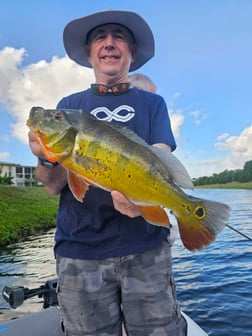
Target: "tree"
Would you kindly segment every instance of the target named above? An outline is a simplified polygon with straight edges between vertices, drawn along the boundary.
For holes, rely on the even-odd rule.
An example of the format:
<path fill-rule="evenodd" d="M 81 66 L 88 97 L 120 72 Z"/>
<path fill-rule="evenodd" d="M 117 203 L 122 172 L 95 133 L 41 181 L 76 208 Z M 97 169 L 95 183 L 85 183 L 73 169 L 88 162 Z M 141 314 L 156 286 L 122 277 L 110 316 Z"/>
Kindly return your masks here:
<path fill-rule="evenodd" d="M 11 177 L 7 176 L 7 173 L 4 174 L 4 176 L 1 176 L 2 171 L 0 168 L 0 184 L 6 185 L 10 185 L 14 184 L 12 181 L 13 177 Z"/>
<path fill-rule="evenodd" d="M 252 179 L 252 160 L 248 161 L 247 161 L 244 166 L 244 171 L 248 179 L 248 181 L 251 181 Z"/>

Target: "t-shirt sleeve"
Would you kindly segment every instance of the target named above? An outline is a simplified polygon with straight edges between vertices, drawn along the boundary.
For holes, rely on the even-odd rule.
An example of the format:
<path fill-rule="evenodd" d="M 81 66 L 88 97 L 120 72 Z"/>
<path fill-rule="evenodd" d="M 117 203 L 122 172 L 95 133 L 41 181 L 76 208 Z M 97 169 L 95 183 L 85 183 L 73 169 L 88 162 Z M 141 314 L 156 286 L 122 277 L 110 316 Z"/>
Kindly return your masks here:
<path fill-rule="evenodd" d="M 173 152 L 176 148 L 176 144 L 174 136 L 172 131 L 170 119 L 165 101 L 160 97 L 160 100 L 156 108 L 153 113 L 152 117 L 151 130 L 151 138 L 150 140 L 151 144 L 160 143 L 168 144 Z"/>

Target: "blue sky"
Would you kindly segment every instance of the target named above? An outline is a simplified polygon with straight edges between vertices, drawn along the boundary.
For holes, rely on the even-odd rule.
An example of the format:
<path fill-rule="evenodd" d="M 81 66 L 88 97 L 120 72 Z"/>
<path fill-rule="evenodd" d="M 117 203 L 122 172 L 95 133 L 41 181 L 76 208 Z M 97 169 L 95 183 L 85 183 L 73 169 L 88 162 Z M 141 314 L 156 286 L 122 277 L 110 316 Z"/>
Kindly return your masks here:
<path fill-rule="evenodd" d="M 245 162 L 252 159 L 252 110 L 251 106 L 252 84 L 252 1 L 248 0 L 190 0 L 123 1 L 45 0 L 41 1 L 15 0 L 0 0 L 0 160 L 27 165 L 36 165 L 36 158 L 31 154 L 27 141 L 27 128 L 25 124 L 31 106 L 42 106 L 46 108 L 53 108 L 62 96 L 84 89 L 93 81 L 92 71 L 77 65 L 66 57 L 62 39 L 62 33 L 65 25 L 73 19 L 109 8 L 134 11 L 143 16 L 153 30 L 156 46 L 155 57 L 138 71 L 146 74 L 152 78 L 158 87 L 158 93 L 163 96 L 167 104 L 178 146 L 175 153 L 185 165 L 191 176 L 195 177 L 217 173 L 226 169 L 241 169 Z"/>

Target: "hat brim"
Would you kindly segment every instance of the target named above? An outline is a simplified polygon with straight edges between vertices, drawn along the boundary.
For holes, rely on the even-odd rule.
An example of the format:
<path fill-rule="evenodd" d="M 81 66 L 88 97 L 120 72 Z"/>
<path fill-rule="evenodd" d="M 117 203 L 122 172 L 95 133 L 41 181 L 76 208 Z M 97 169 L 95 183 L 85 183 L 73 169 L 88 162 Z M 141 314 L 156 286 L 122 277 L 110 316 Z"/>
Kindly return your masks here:
<path fill-rule="evenodd" d="M 120 24 L 128 28 L 134 36 L 137 47 L 137 51 L 133 62 L 130 67 L 129 71 L 133 71 L 139 68 L 154 56 L 154 38 L 151 29 L 141 16 L 133 12 L 113 10 L 106 11 L 100 12 L 71 21 L 66 26 L 63 33 L 63 38 L 65 49 L 70 59 L 83 66 L 91 68 L 85 49 L 86 41 L 88 33 L 97 26 L 110 23 Z"/>

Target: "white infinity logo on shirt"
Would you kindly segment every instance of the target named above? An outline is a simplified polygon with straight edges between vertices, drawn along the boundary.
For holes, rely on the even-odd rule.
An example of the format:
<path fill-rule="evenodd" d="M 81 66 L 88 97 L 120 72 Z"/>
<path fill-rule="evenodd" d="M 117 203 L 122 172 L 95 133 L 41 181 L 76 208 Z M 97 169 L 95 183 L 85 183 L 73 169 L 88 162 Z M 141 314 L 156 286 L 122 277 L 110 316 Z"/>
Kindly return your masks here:
<path fill-rule="evenodd" d="M 122 122 L 126 122 L 133 118 L 135 114 L 135 110 L 131 107 L 127 105 L 121 105 L 113 110 L 113 111 L 110 110 L 106 107 L 99 107 L 91 111 L 90 114 L 94 115 L 97 119 L 111 122 L 110 121 L 114 120 Z"/>

